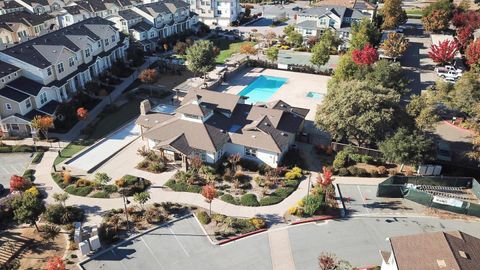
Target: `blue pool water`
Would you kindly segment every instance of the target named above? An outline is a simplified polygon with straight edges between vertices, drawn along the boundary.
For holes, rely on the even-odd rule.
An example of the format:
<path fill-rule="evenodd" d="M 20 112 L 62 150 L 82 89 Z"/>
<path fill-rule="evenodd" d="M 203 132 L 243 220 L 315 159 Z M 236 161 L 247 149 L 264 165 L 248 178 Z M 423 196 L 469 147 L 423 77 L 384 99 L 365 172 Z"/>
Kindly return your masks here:
<path fill-rule="evenodd" d="M 285 78 L 268 76 L 260 75 L 256 80 L 251 83 L 241 91 L 238 95 L 241 96 L 245 96 L 249 98 L 245 102 L 249 104 L 254 104 L 257 102 L 265 102 L 269 100 L 271 96 L 279 90 L 279 88 L 288 80 Z"/>
<path fill-rule="evenodd" d="M 323 99 L 325 95 L 321 93 L 315 92 L 308 92 L 306 96 L 307 97 L 315 99 Z"/>

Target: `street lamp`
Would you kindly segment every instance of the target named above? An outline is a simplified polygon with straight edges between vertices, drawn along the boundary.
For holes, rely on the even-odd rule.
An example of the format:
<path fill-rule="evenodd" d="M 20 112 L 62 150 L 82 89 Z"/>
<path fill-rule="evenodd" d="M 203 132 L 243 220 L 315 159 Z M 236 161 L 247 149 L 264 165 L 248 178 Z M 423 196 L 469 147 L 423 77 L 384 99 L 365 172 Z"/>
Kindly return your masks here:
<path fill-rule="evenodd" d="M 122 196 L 124 207 L 125 214 L 126 218 L 127 234 L 130 232 L 130 229 L 128 217 L 127 206 L 130 202 L 126 196 L 125 195 L 126 189 L 122 189 L 120 193 Z"/>

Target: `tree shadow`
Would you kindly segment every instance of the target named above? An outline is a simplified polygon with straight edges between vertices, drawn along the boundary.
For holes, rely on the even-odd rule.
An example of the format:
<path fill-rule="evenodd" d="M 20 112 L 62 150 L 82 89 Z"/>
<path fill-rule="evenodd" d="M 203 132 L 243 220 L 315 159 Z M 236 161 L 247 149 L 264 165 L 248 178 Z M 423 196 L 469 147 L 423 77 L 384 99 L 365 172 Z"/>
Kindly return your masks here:
<path fill-rule="evenodd" d="M 266 222 L 267 226 L 270 227 L 270 226 L 282 223 L 286 222 L 285 221 L 283 217 L 276 214 L 267 214 L 265 215 L 255 215 L 258 217 L 263 218 Z"/>

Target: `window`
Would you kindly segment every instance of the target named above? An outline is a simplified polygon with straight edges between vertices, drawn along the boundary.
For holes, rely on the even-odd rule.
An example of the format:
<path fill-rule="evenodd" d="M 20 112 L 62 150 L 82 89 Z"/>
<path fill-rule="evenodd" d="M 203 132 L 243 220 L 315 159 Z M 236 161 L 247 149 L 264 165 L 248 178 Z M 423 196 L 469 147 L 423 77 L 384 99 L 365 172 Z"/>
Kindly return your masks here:
<path fill-rule="evenodd" d="M 3 84 L 5 82 L 4 78 L 2 78 L 1 81 Z"/>
<path fill-rule="evenodd" d="M 47 97 L 46 92 L 43 92 L 40 96 L 40 102 L 42 105 L 47 102 Z"/>
<path fill-rule="evenodd" d="M 52 75 L 52 71 L 51 67 L 48 67 L 47 70 L 47 75 L 50 76 Z"/>
<path fill-rule="evenodd" d="M 312 35 L 312 30 L 308 29 L 305 31 L 306 36 L 307 35 Z"/>
<path fill-rule="evenodd" d="M 203 161 L 206 161 L 206 152 L 204 151 L 196 151 L 196 156 L 201 157 L 199 158 Z"/>
<path fill-rule="evenodd" d="M 247 156 L 256 157 L 257 155 L 257 150 L 254 148 L 245 147 L 245 155 Z"/>
<path fill-rule="evenodd" d="M 11 78 L 11 76 L 9 75 L 7 77 L 9 81 Z"/>
<path fill-rule="evenodd" d="M 15 131 L 18 131 L 19 129 L 19 128 L 18 124 L 10 124 L 11 129 Z"/>
<path fill-rule="evenodd" d="M 71 57 L 69 59 L 69 66 L 72 67 L 74 66 L 74 59 L 75 58 Z"/>
<path fill-rule="evenodd" d="M 221 10 L 218 10 L 217 13 L 219 15 L 223 14 L 222 13 Z"/>
<path fill-rule="evenodd" d="M 25 103 L 26 108 L 30 108 L 31 106 L 31 102 L 29 98 L 28 98 Z"/>
<path fill-rule="evenodd" d="M 10 103 L 6 103 L 5 105 L 7 110 L 10 110 L 8 111 L 12 110 L 12 107 Z"/>
<path fill-rule="evenodd" d="M 59 63 L 58 65 L 57 63 L 57 68 L 59 73 L 61 73 L 65 70 L 64 69 L 63 63 Z"/>
<path fill-rule="evenodd" d="M 109 39 L 105 39 L 105 46 L 108 46 L 109 44 Z"/>
<path fill-rule="evenodd" d="M 115 42 L 115 35 L 112 35 L 111 39 L 112 43 Z"/>
<path fill-rule="evenodd" d="M 98 47 L 101 48 L 102 47 L 101 42 L 102 41 L 98 41 Z"/>
<path fill-rule="evenodd" d="M 85 55 L 86 57 L 90 57 L 90 50 L 88 47 L 85 51 Z"/>

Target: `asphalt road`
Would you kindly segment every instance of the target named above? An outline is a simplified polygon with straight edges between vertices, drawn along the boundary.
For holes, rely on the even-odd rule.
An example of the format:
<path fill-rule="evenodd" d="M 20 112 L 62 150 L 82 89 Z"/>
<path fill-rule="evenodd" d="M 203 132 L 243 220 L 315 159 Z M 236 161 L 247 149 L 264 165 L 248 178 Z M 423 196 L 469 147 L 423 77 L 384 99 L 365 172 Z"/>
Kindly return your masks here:
<path fill-rule="evenodd" d="M 254 269 L 263 270 L 272 269 L 272 260 L 270 254 L 270 245 L 267 233 L 258 234 L 220 247 L 212 245 L 203 234 L 197 222 L 192 217 L 174 223 L 170 226 L 158 229 L 139 237 L 101 255 L 93 260 L 83 264 L 84 269 L 140 269 L 144 270 L 169 269 L 214 269 Z M 480 223 L 458 220 L 443 220 L 435 218 L 409 218 L 361 217 L 316 224 L 307 224 L 280 228 L 276 230 L 287 230 L 294 262 L 295 269 L 318 270 L 318 257 L 322 251 L 336 254 L 340 258 L 348 260 L 355 266 L 364 266 L 379 265 L 381 261 L 379 250 L 391 251 L 386 238 L 393 236 L 440 231 L 460 230 L 480 238 Z"/>

